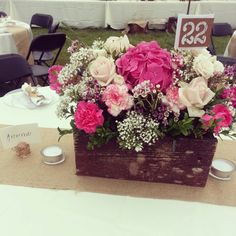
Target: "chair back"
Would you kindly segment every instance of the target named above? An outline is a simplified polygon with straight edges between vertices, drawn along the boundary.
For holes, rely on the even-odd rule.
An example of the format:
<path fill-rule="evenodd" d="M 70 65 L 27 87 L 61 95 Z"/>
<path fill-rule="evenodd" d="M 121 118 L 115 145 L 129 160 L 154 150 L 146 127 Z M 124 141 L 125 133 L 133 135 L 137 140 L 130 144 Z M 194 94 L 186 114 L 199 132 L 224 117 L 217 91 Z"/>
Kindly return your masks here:
<path fill-rule="evenodd" d="M 1 11 L 0 12 L 0 18 L 3 17 L 7 17 L 7 14 L 5 12 Z"/>
<path fill-rule="evenodd" d="M 214 23 L 212 31 L 212 35 L 215 36 L 227 36 L 227 35 L 231 36 L 233 32 L 233 30 L 230 24 L 228 23 Z"/>
<path fill-rule="evenodd" d="M 214 23 L 212 30 L 211 37 L 211 43 L 208 48 L 212 55 L 216 55 L 216 48 L 214 43 L 213 36 L 231 36 L 233 34 L 233 30 L 230 24 L 228 23 Z"/>
<path fill-rule="evenodd" d="M 48 31 L 48 33 L 56 33 L 59 27 L 60 23 L 59 21 L 58 23 L 56 23 L 52 24 Z"/>
<path fill-rule="evenodd" d="M 217 60 L 221 62 L 222 64 L 232 66 L 232 65 L 236 65 L 236 58 L 221 56 L 217 56 Z"/>
<path fill-rule="evenodd" d="M 43 14 L 37 13 L 33 15 L 31 19 L 30 25 L 31 29 L 33 26 L 36 26 L 48 29 L 48 31 L 51 27 L 53 22 L 53 17 L 51 15 L 45 14 Z"/>
<path fill-rule="evenodd" d="M 28 60 L 31 53 L 35 51 L 37 51 L 41 52 L 41 54 L 39 60 L 39 65 L 41 60 L 42 59 L 45 52 L 56 51 L 57 51 L 53 61 L 52 64 L 53 65 L 54 65 L 65 43 L 66 39 L 66 35 L 63 33 L 55 33 L 53 34 L 46 34 L 40 35 L 34 38 L 31 43 L 28 54 L 26 58 Z"/>
<path fill-rule="evenodd" d="M 4 55 L 0 55 L 0 72 L 1 70 L 0 77 L 0 83 L 2 83 L 10 81 L 19 80 L 24 77 L 32 76 L 32 71 L 30 66 L 27 61 L 23 57 L 18 54 L 8 54 Z"/>

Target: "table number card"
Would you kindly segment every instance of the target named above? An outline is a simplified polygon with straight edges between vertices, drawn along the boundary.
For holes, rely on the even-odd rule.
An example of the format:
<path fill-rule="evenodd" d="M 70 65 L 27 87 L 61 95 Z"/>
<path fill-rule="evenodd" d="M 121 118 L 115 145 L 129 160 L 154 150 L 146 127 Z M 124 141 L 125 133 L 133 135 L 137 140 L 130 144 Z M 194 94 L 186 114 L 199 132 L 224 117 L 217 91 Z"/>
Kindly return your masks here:
<path fill-rule="evenodd" d="M 184 49 L 193 48 L 200 48 L 204 47 L 205 48 L 209 46 L 211 38 L 211 33 L 214 20 L 214 16 L 213 14 L 205 15 L 188 15 L 180 14 L 178 17 L 176 33 L 175 42 L 175 48 L 180 48 Z"/>
<path fill-rule="evenodd" d="M 38 124 L 23 124 L 25 125 L 20 125 L 5 127 L 0 129 L 0 140 L 3 148 L 5 149 L 15 147 L 18 143 L 22 142 L 31 143 L 39 143 L 40 141 L 40 135 L 39 131 Z"/>

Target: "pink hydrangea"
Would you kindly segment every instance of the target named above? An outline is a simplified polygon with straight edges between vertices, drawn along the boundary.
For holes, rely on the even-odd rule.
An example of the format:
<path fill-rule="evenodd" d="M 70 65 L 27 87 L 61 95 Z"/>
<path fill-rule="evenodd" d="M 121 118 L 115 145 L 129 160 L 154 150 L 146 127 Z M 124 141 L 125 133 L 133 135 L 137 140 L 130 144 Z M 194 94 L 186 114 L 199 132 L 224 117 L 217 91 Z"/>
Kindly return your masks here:
<path fill-rule="evenodd" d="M 75 123 L 75 124 L 77 128 L 82 130 L 89 134 L 95 132 L 97 127 L 100 126 L 102 126 L 104 122 L 104 118 L 102 114 L 103 110 L 99 109 L 98 105 L 94 103 L 90 102 L 81 101 L 79 102 L 78 102 L 76 110 L 74 115 Z"/>
<path fill-rule="evenodd" d="M 58 95 L 61 91 L 61 89 L 62 85 L 58 82 L 58 75 L 62 69 L 64 67 L 60 65 L 55 65 L 51 67 L 50 67 L 48 71 L 49 75 L 48 76 L 50 84 L 50 88 L 53 90 L 55 90 Z"/>
<path fill-rule="evenodd" d="M 217 136 L 222 128 L 226 128 L 230 126 L 232 124 L 233 120 L 232 116 L 230 112 L 226 106 L 222 104 L 218 104 L 214 106 L 211 111 L 212 115 L 210 115 L 206 114 L 201 117 L 202 122 L 205 128 L 205 129 L 210 128 L 214 120 L 216 123 L 216 125 L 214 129 L 214 132 Z"/>
<path fill-rule="evenodd" d="M 103 94 L 102 99 L 104 101 L 108 108 L 108 112 L 112 115 L 115 116 L 119 115 L 119 114 L 122 110 L 126 110 L 130 109 L 133 105 L 133 98 L 132 96 L 128 94 L 128 89 L 126 85 L 122 85 L 112 84 L 108 86 L 107 86 Z"/>
<path fill-rule="evenodd" d="M 138 84 L 146 80 L 150 80 L 154 85 L 159 84 L 162 91 L 165 91 L 171 83 L 172 74 L 171 63 L 171 58 L 170 53 L 160 47 L 157 42 L 153 41 L 149 42 L 143 42 L 139 44 L 135 47 L 129 48 L 127 52 L 116 61 L 118 73 L 122 75 L 125 79 L 127 84 L 132 88 Z"/>
<path fill-rule="evenodd" d="M 229 99 L 232 103 L 233 107 L 236 108 L 236 87 L 231 87 L 233 88 L 225 89 L 221 95 L 222 98 L 225 99 Z"/>

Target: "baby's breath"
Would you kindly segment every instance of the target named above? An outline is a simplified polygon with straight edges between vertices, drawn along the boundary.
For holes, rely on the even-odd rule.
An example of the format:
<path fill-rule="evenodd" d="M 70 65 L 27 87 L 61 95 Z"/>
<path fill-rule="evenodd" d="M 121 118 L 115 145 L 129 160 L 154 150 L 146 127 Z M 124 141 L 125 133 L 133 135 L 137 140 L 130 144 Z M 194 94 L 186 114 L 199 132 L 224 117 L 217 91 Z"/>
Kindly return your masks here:
<path fill-rule="evenodd" d="M 134 111 L 127 112 L 127 116 L 123 121 L 117 122 L 117 129 L 119 134 L 118 139 L 119 144 L 121 148 L 128 149 L 130 150 L 135 149 L 137 152 L 142 150 L 145 144 L 147 145 L 151 145 L 155 143 L 158 139 L 160 135 L 160 132 L 158 128 L 159 127 L 159 123 L 154 120 L 150 117 L 145 117 L 141 114 L 138 113 Z"/>

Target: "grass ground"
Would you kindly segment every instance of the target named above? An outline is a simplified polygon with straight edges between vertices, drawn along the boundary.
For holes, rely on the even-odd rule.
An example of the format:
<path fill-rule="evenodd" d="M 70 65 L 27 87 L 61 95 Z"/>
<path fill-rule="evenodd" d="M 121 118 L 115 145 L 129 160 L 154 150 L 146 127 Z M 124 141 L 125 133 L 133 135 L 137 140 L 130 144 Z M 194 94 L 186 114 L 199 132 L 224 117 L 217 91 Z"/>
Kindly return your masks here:
<path fill-rule="evenodd" d="M 67 40 L 58 60 L 57 63 L 63 65 L 68 61 L 69 55 L 67 52 L 67 48 L 71 45 L 71 40 L 77 39 L 89 45 L 96 39 L 100 38 L 100 39 L 104 40 L 110 36 L 121 36 L 123 32 L 119 31 L 110 29 L 79 29 L 65 28 L 61 28 L 57 31 L 66 33 L 67 37 Z M 135 45 L 141 41 L 149 41 L 154 40 L 158 41 L 161 47 L 169 49 L 173 48 L 175 35 L 160 31 L 150 31 L 146 34 L 139 33 L 139 34 L 128 35 L 131 44 Z M 216 48 L 217 54 L 223 54 L 229 39 L 229 37 L 214 37 L 214 41 Z M 33 32 L 34 35 L 38 35 L 46 32 L 40 29 L 34 29 Z"/>

